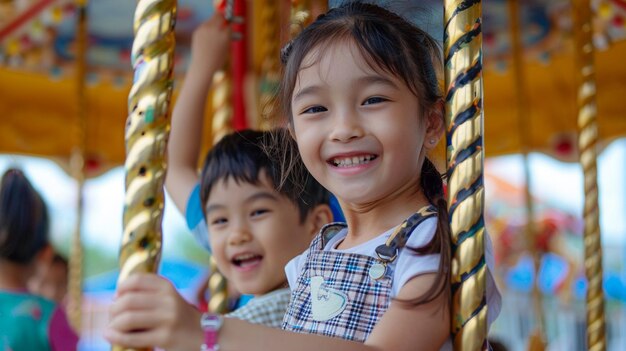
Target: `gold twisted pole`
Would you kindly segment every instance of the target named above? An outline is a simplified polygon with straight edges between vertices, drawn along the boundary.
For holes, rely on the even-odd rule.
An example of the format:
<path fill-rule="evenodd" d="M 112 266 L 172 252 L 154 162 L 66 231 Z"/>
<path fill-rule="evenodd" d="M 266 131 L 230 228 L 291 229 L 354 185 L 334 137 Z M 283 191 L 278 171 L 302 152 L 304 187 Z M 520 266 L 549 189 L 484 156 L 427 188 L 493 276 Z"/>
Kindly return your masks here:
<path fill-rule="evenodd" d="M 483 181 L 483 156 L 482 65 L 481 0 L 445 0 L 444 5 L 444 42 L 446 106 L 448 180 L 448 198 L 452 236 L 452 251 L 451 274 L 452 300 L 451 330 L 455 350 L 487 350 L 487 308 L 485 294 L 487 269 L 484 254 L 484 236 L 485 230 L 483 216 L 484 190 Z"/>
<path fill-rule="evenodd" d="M 123 281 L 131 274 L 142 272 L 156 272 L 161 253 L 162 239 L 161 225 L 164 203 L 163 185 L 165 173 L 165 153 L 169 129 L 169 117 L 172 92 L 172 76 L 175 44 L 174 31 L 177 4 L 177 0 L 140 0 L 137 4 L 134 19 L 134 39 L 131 59 L 135 74 L 134 82 L 128 97 L 128 115 L 125 134 L 126 144 L 126 190 L 123 219 L 124 227 L 120 258 L 120 269 L 119 282 Z M 125 349 L 114 345 L 113 350 L 119 351 Z"/>
<path fill-rule="evenodd" d="M 233 130 L 232 125 L 233 110 L 231 102 L 232 80 L 229 73 L 230 69 L 224 68 L 214 74 L 212 86 L 213 88 L 211 99 L 211 104 L 213 113 L 212 122 L 212 128 L 213 144 L 217 143 L 221 138 Z"/>
<path fill-rule="evenodd" d="M 87 125 L 87 102 L 85 89 L 87 40 L 87 0 L 77 0 L 77 10 L 78 14 L 77 29 L 76 81 L 77 89 L 77 118 L 78 122 L 77 131 L 79 144 L 73 151 L 71 158 L 71 167 L 73 175 L 77 182 L 77 217 L 74 232 L 72 237 L 71 252 L 69 256 L 68 289 L 68 318 L 72 327 L 79 334 L 81 330 L 82 320 L 82 291 L 83 269 L 83 251 L 81 239 L 81 231 L 82 227 L 84 202 L 83 193 L 85 178 L 85 152 L 87 145 L 86 133 Z"/>
<path fill-rule="evenodd" d="M 576 53 L 578 84 L 578 121 L 579 135 L 578 142 L 580 162 L 583 168 L 585 200 L 584 207 L 584 220 L 585 272 L 588 283 L 586 296 L 587 310 L 587 350 L 600 351 L 606 349 L 602 259 L 601 236 L 599 221 L 598 188 L 597 179 L 597 144 L 598 140 L 595 73 L 594 60 L 594 50 L 592 38 L 591 10 L 589 0 L 576 0 L 573 7 L 576 46 Z"/>
<path fill-rule="evenodd" d="M 259 109 L 261 112 L 261 117 L 257 126 L 262 129 L 268 129 L 270 126 L 269 122 L 276 112 L 276 107 L 274 104 L 274 98 L 276 94 L 280 78 L 279 45 L 279 11 L 277 1 L 267 0 L 263 0 L 260 8 L 262 25 L 260 27 L 261 31 L 259 36 L 262 44 L 261 51 L 263 59 L 261 66 L 261 76 L 259 102 Z"/>
<path fill-rule="evenodd" d="M 216 72 L 213 78 L 213 92 L 211 102 L 213 111 L 212 126 L 213 144 L 217 143 L 221 138 L 232 131 L 232 107 L 230 101 L 232 84 L 227 68 Z M 228 307 L 227 280 L 221 273 L 217 267 L 215 259 L 211 255 L 210 262 L 210 274 L 208 282 L 209 296 L 208 310 L 214 313 L 218 313 L 223 314 L 228 312 Z"/>
<path fill-rule="evenodd" d="M 232 100 L 232 79 L 230 75 L 230 69 L 226 67 L 214 74 L 212 86 L 213 86 L 211 101 L 213 115 L 212 120 L 212 130 L 213 144 L 217 143 L 221 138 L 229 133 L 233 131 L 232 122 L 233 115 Z M 222 275 L 217 266 L 214 257 L 210 257 L 210 274 L 208 282 L 209 296 L 208 309 L 210 312 L 223 314 L 228 312 L 229 308 L 228 303 L 227 282 L 226 278 Z M 216 1 L 215 5 L 216 9 L 223 6 L 226 8 L 225 12 L 232 11 L 233 4 L 231 0 L 231 3 L 219 4 L 224 1 Z"/>
<path fill-rule="evenodd" d="M 224 314 L 229 312 L 228 296 L 227 291 L 227 280 L 221 273 L 218 268 L 215 260 L 213 256 L 210 257 L 210 275 L 208 281 L 208 286 L 210 293 L 210 297 L 208 305 L 208 311 L 215 313 Z"/>
<path fill-rule="evenodd" d="M 290 17 L 290 38 L 294 38 L 296 36 L 310 23 L 312 19 L 310 5 L 310 0 L 292 0 L 291 12 Z"/>

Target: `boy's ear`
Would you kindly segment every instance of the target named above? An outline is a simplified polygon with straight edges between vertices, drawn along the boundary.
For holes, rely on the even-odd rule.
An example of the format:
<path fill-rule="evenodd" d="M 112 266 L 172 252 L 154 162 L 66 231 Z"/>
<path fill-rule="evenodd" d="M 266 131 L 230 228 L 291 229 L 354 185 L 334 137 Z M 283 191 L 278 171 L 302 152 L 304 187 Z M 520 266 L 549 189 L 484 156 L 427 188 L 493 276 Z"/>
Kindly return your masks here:
<path fill-rule="evenodd" d="M 308 215 L 307 232 L 312 239 L 316 235 L 325 224 L 331 223 L 333 217 L 332 212 L 330 208 L 327 204 L 322 204 L 315 207 Z"/>
<path fill-rule="evenodd" d="M 424 147 L 428 150 L 432 150 L 438 143 L 440 139 L 443 135 L 445 128 L 444 116 L 445 106 L 444 101 L 440 99 L 427 111 L 425 127 L 426 127 L 426 130 L 424 142 Z"/>

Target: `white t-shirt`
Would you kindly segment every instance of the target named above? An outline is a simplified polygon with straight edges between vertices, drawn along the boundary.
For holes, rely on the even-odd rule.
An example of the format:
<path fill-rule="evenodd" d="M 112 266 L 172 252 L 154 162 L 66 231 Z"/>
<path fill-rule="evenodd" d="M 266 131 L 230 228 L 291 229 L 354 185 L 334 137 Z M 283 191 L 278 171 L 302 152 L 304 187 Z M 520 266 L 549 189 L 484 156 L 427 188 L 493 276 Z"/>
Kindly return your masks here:
<path fill-rule="evenodd" d="M 439 254 L 425 255 L 419 255 L 408 249 L 401 249 L 397 259 L 388 265 L 388 269 L 392 270 L 393 276 L 391 298 L 395 298 L 403 286 L 411 279 L 422 274 L 438 272 Z M 487 281 L 486 292 L 488 308 L 488 324 L 492 323 L 500 313 L 501 305 L 501 297 L 492 275 L 495 265 L 492 244 L 489 235 L 485 234 L 485 255 L 487 266 Z M 347 235 L 347 228 L 340 231 L 326 243 L 324 250 L 359 254 L 376 257 L 375 249 L 380 245 L 384 244 L 395 229 L 395 226 L 374 239 L 356 246 L 342 250 L 335 249 Z M 425 220 L 415 229 L 408 239 L 406 247 L 419 248 L 428 244 L 435 234 L 437 223 L 437 218 L 433 217 Z M 302 272 L 308 251 L 293 258 L 285 267 L 286 274 L 291 290 L 296 288 L 298 277 Z"/>

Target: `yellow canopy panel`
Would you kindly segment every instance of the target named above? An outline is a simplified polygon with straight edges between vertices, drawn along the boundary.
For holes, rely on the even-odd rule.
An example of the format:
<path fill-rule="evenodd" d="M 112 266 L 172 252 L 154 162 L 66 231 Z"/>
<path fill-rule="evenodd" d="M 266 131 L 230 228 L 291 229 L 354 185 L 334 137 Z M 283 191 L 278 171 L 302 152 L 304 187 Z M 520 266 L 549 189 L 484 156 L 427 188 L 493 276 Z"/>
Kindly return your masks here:
<path fill-rule="evenodd" d="M 0 68 L 0 109 L 2 116 L 0 143 L 0 153 L 35 155 L 59 160 L 62 165 L 66 162 L 73 149 L 79 145 L 76 83 L 70 78 L 55 79 L 43 74 L 21 72 Z M 530 148 L 568 160 L 575 160 L 576 128 L 576 116 L 577 112 L 573 56 L 554 55 L 547 66 L 536 62 L 524 64 L 529 105 L 528 123 L 530 123 Z M 121 165 L 124 159 L 124 127 L 127 111 L 126 102 L 130 86 L 116 87 L 107 82 L 87 86 L 88 111 L 86 156 L 89 175 L 98 174 L 112 166 Z M 513 76 L 510 69 L 501 72 L 486 69 L 484 73 L 485 99 L 485 144 L 487 156 L 494 156 L 519 152 L 520 148 Z M 626 134 L 626 108 L 624 104 L 626 93 L 626 68 L 623 64 L 626 53 L 626 42 L 617 42 L 607 51 L 599 51 L 596 55 L 596 62 L 598 89 L 598 123 L 601 140 L 608 141 Z M 210 133 L 210 123 L 205 123 L 207 137 Z"/>
<path fill-rule="evenodd" d="M 0 68 L 0 111 L 2 111 L 2 125 L 0 139 L 0 152 L 41 156 L 59 160 L 62 165 L 67 161 L 73 150 L 79 146 L 80 135 L 77 104 L 78 96 L 75 80 L 67 79 L 55 80 L 47 75 L 21 72 Z M 126 116 L 126 104 L 129 88 L 116 88 L 110 85 L 102 84 L 87 87 L 86 94 L 88 102 L 87 133 L 86 153 L 88 170 L 102 171 L 111 166 L 121 164 L 124 159 L 124 128 Z"/>
<path fill-rule="evenodd" d="M 567 161 L 576 161 L 577 107 L 576 96 L 575 65 L 573 53 L 567 55 L 554 55 L 546 65 L 536 62 L 523 64 L 526 83 L 525 91 L 527 95 L 528 105 L 524 123 L 529 123 L 529 146 L 531 150 L 543 152 Z M 487 157 L 520 152 L 520 142 L 519 127 L 515 95 L 515 82 L 512 68 L 505 71 L 484 70 L 484 87 L 485 143 Z M 618 137 L 626 135 L 626 105 L 624 101 L 626 94 L 626 41 L 615 42 L 607 51 L 596 51 L 595 57 L 599 135 L 602 142 L 608 142 Z"/>

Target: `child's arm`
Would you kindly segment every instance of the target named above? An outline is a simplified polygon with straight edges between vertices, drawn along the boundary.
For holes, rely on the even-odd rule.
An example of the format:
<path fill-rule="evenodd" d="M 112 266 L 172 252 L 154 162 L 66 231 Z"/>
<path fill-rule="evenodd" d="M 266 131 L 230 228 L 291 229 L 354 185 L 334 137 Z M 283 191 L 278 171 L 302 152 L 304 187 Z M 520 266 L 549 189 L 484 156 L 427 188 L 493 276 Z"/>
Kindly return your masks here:
<path fill-rule="evenodd" d="M 449 311 L 446 305 L 446 298 L 443 294 L 438 299 L 419 307 L 405 307 L 401 302 L 393 301 L 368 339 L 365 344 L 316 335 L 295 333 L 254 324 L 226 317 L 218 339 L 221 351 L 242 350 L 271 351 L 282 350 L 315 351 L 324 350 L 373 351 L 392 350 L 396 351 L 439 350 L 449 335 Z M 138 274 L 121 283 L 118 291 L 119 297 L 112 306 L 110 324 L 106 334 L 107 339 L 113 343 L 136 348 L 155 346 L 170 350 L 198 350 L 203 341 L 203 334 L 199 323 L 200 313 L 184 301 L 169 282 L 153 274 Z M 426 274 L 412 279 L 401 289 L 398 299 L 408 299 L 417 297 L 424 293 L 434 281 L 435 274 Z"/>
<path fill-rule="evenodd" d="M 181 90 L 173 110 L 168 149 L 168 164 L 165 185 L 169 194 L 180 211 L 185 213 L 189 196 L 194 187 L 199 181 L 197 165 L 202 140 L 203 120 L 206 100 L 214 73 L 221 68 L 227 55 L 230 38 L 228 27 L 221 16 L 215 16 L 209 20 L 205 22 L 194 31 L 192 39 L 192 52 L 191 61 Z"/>

